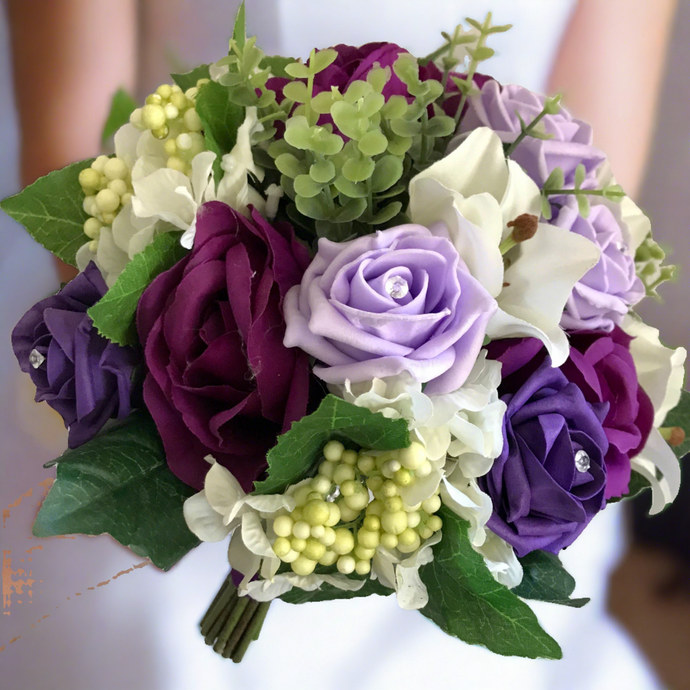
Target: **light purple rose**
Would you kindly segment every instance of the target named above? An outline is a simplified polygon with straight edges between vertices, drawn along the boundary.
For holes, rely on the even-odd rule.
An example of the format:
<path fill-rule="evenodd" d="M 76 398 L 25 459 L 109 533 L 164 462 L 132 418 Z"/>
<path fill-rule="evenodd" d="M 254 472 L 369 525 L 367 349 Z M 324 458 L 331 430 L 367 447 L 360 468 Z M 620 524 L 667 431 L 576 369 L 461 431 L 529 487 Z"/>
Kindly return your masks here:
<path fill-rule="evenodd" d="M 601 249 L 601 257 L 597 265 L 588 271 L 574 287 L 565 308 L 560 325 L 566 330 L 596 330 L 610 332 L 615 325 L 619 325 L 632 306 L 638 303 L 645 295 L 644 285 L 636 275 L 635 262 L 620 224 L 610 209 L 604 204 L 593 205 L 587 218 L 580 216 L 575 199 L 562 197 L 564 204 L 557 216 L 551 222 L 555 225 L 580 235 L 591 241 Z"/>
<path fill-rule="evenodd" d="M 592 144 L 592 127 L 574 118 L 563 107 L 558 114 L 546 116 L 542 121 L 545 131 L 553 137 L 545 141 L 527 135 L 511 156 L 541 188 L 553 169 L 560 167 L 564 173 L 566 188 L 573 188 L 575 171 L 579 163 L 584 165 L 586 172 L 583 188 L 596 188 L 596 169 L 605 159 L 605 155 Z M 485 125 L 495 131 L 504 143 L 512 143 L 521 132 L 520 115 L 525 123 L 529 124 L 544 108 L 544 97 L 520 86 L 512 85 L 501 86 L 498 82 L 490 80 L 483 85 L 479 94 L 470 99 L 468 110 L 461 123 L 460 132 L 465 133 Z"/>
<path fill-rule="evenodd" d="M 441 394 L 456 390 L 464 383 L 474 364 L 481 348 L 488 321 L 497 308 L 496 302 L 471 274 L 448 238 L 434 236 L 426 227 L 408 224 L 342 243 L 321 239 L 316 256 L 304 275 L 302 282 L 287 293 L 284 308 L 286 324 L 285 346 L 301 348 L 320 361 L 313 373 L 328 383 L 361 382 L 408 372 L 418 381 L 427 383 L 426 393 Z"/>

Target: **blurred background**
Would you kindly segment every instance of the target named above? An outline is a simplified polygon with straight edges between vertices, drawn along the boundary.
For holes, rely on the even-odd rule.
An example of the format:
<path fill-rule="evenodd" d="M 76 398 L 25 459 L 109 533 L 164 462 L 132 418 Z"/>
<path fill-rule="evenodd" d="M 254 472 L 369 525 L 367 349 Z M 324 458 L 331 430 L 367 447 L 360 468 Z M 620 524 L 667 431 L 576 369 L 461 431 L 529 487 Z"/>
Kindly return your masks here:
<path fill-rule="evenodd" d="M 562 643 L 565 658 L 560 663 L 505 659 L 446 637 L 420 615 L 399 610 L 392 597 L 297 606 L 274 604 L 260 640 L 238 668 L 216 656 L 199 637 L 196 624 L 228 570 L 223 545 L 203 544 L 165 575 L 107 538 L 32 539 L 31 522 L 55 472 L 41 467 L 64 450 L 67 438 L 60 419 L 46 406 L 34 404 L 29 378 L 21 375 L 10 347 L 10 330 L 27 309 L 60 285 L 53 259 L 6 216 L 0 215 L 0 488 L 2 571 L 2 616 L 0 620 L 0 663 L 2 686 L 9 689 L 154 690 L 304 688 L 405 688 L 412 687 L 554 689 L 690 689 L 690 480 L 673 508 L 652 521 L 631 520 L 631 510 L 614 505 L 599 515 L 562 560 L 579 583 L 575 595 L 593 598 L 583 610 L 534 605 L 546 629 Z M 248 27 L 267 54 L 306 56 L 312 47 L 382 40 L 395 42 L 422 56 L 440 45 L 440 30 L 449 31 L 467 15 L 481 19 L 491 9 L 496 23 L 514 23 L 512 31 L 495 37 L 496 56 L 487 70 L 502 83 L 518 83 L 538 91 L 562 91 L 570 111 L 594 125 L 595 143 L 608 153 L 617 179 L 651 217 L 657 241 L 674 249 L 671 261 L 683 266 L 676 281 L 662 287 L 663 303 L 646 300 L 640 311 L 647 322 L 659 328 L 667 345 L 690 347 L 687 308 L 690 238 L 687 208 L 690 174 L 690 1 L 682 0 L 247 0 Z M 175 73 L 224 56 L 237 0 L 0 0 L 0 199 L 14 193 L 44 173 L 98 153 L 100 134 L 113 93 L 121 86 L 142 99 Z"/>

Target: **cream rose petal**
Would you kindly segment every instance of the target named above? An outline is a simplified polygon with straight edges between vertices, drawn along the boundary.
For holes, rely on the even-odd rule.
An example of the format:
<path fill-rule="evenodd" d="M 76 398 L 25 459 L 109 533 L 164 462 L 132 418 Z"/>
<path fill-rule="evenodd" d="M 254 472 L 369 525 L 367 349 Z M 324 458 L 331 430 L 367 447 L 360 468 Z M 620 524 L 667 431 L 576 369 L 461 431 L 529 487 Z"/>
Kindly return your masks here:
<path fill-rule="evenodd" d="M 155 171 L 149 175 L 138 180 L 133 180 L 134 195 L 132 199 L 133 212 L 140 218 L 157 218 L 170 223 L 182 230 L 186 230 L 194 219 L 196 212 L 196 206 L 194 201 L 190 179 L 181 172 L 167 168 L 163 168 Z"/>
<path fill-rule="evenodd" d="M 212 508 L 206 497 L 205 492 L 201 491 L 187 499 L 183 506 L 183 514 L 188 527 L 201 541 L 208 542 L 222 541 L 230 534 L 231 528 L 224 524 L 222 515 Z"/>
<path fill-rule="evenodd" d="M 218 463 L 213 463 L 205 478 L 204 489 L 206 497 L 213 509 L 223 516 L 226 524 L 230 523 L 239 513 L 246 495 L 240 484 L 231 472 Z"/>

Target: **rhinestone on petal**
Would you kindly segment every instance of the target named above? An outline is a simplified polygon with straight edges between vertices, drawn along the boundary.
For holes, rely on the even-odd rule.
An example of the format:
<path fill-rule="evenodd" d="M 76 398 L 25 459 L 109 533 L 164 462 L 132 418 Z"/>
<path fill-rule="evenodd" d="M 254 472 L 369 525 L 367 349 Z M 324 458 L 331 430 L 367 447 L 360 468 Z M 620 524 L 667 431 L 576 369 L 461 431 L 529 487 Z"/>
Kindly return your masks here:
<path fill-rule="evenodd" d="M 45 356 L 41 354 L 37 349 L 33 349 L 29 356 L 29 362 L 34 369 L 38 369 L 42 365 L 45 360 Z"/>
<path fill-rule="evenodd" d="M 590 469 L 591 465 L 591 460 L 589 455 L 583 450 L 579 450 L 575 456 L 575 463 L 577 471 L 581 473 L 585 473 Z"/>
<path fill-rule="evenodd" d="M 385 283 L 385 290 L 392 298 L 398 300 L 403 298 L 409 294 L 409 283 L 401 276 L 390 276 Z"/>

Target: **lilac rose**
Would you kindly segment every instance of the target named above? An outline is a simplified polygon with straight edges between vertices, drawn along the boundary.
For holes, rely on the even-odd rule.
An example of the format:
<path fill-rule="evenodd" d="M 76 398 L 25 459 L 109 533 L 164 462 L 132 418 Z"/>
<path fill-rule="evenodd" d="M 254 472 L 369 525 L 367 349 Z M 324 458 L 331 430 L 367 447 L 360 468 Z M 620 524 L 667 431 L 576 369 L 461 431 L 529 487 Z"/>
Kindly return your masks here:
<path fill-rule="evenodd" d="M 471 275 L 449 239 L 434 236 L 426 227 L 410 224 L 364 236 L 348 242 L 336 243 L 323 239 L 319 241 L 318 252 L 299 285 L 291 289 L 285 300 L 286 346 L 300 348 L 316 358 L 315 374 L 328 383 L 361 382 L 408 372 L 415 380 L 428 384 L 424 390 L 431 395 L 454 391 L 462 385 L 475 363 L 484 339 L 487 323 L 497 308 L 496 302 Z"/>
<path fill-rule="evenodd" d="M 563 314 L 561 325 L 565 330 L 601 330 L 609 332 L 616 326 L 620 324 L 631 308 L 645 296 L 644 285 L 636 273 L 635 261 L 620 223 L 610 208 L 603 204 L 592 205 L 588 218 L 581 216 L 575 199 L 571 197 L 565 200 L 557 216 L 552 220 L 552 224 L 580 235 L 597 245 L 601 250 L 601 257 L 598 263 L 584 275 L 574 287 Z"/>
<path fill-rule="evenodd" d="M 548 355 L 536 361 L 531 356 L 535 349 L 542 350 L 541 342 L 529 339 L 521 341 L 508 341 L 500 359 L 504 365 L 504 377 L 498 393 L 507 406 L 504 422 L 504 447 L 489 473 L 478 480 L 481 489 L 492 498 L 493 513 L 488 523 L 489 528 L 514 547 L 519 557 L 540 549 L 556 553 L 573 543 L 598 511 L 604 508 L 607 479 L 606 455 L 610 446 L 603 423 L 609 408 L 608 403 L 590 403 L 577 385 L 569 380 L 561 370 L 553 367 Z"/>
<path fill-rule="evenodd" d="M 573 187 L 576 167 L 580 164 L 584 165 L 586 173 L 585 181 L 582 186 L 588 188 L 596 188 L 596 170 L 605 159 L 604 154 L 592 144 L 592 127 L 572 117 L 563 107 L 558 114 L 545 116 L 542 121 L 545 131 L 553 137 L 544 141 L 527 135 L 510 156 L 521 166 L 540 188 L 554 169 L 560 167 L 564 173 L 566 189 Z M 511 143 L 520 135 L 521 125 L 518 114 L 527 125 L 538 116 L 544 107 L 544 97 L 520 86 L 510 85 L 503 86 L 493 80 L 488 80 L 482 87 L 479 94 L 469 98 L 469 107 L 461 123 L 460 132 L 465 133 L 480 127 L 488 127 L 495 131 L 504 143 Z"/>
<path fill-rule="evenodd" d="M 12 345 L 21 369 L 30 375 L 37 390 L 36 402 L 44 401 L 59 413 L 68 429 L 68 446 L 74 449 L 92 439 L 110 419 L 122 419 L 130 414 L 132 408 L 133 374 L 139 358 L 133 348 L 120 346 L 101 336 L 86 311 L 101 299 L 107 291 L 106 283 L 95 263 L 91 262 L 82 273 L 64 287 L 60 292 L 37 303 L 21 319 L 12 332 Z"/>

